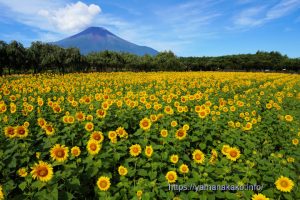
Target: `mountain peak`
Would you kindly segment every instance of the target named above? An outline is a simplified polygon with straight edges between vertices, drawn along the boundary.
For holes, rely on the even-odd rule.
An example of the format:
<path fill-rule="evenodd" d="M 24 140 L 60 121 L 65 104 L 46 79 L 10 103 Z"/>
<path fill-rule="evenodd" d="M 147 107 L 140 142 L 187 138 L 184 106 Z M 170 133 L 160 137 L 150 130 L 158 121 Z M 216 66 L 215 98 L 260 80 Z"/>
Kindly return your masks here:
<path fill-rule="evenodd" d="M 83 35 L 96 35 L 104 37 L 111 35 L 112 36 L 116 36 L 110 32 L 106 29 L 102 27 L 88 27 L 88 28 L 77 34 L 70 37 L 71 38 L 77 37 Z"/>
<path fill-rule="evenodd" d="M 115 35 L 106 29 L 102 27 L 90 27 L 79 33 L 59 41 L 52 43 L 59 46 L 67 48 L 71 47 L 75 47 L 80 49 L 81 53 L 86 54 L 93 52 L 97 52 L 107 50 L 122 52 L 126 52 L 135 54 L 140 55 L 148 54 L 155 55 L 159 52 L 151 48 L 144 46 L 140 46 L 133 43 L 127 41 Z"/>

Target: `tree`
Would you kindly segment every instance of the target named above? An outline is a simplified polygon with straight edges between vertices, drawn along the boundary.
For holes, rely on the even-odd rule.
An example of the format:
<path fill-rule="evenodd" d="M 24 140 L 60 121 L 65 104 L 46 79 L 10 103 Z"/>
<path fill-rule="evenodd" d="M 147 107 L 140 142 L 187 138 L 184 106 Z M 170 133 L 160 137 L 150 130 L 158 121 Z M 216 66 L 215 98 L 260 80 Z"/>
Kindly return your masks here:
<path fill-rule="evenodd" d="M 41 43 L 42 42 L 36 41 L 38 42 L 32 42 L 30 48 L 26 51 L 28 52 L 27 55 L 30 67 L 32 67 L 35 74 L 36 73 L 41 72 L 42 68 L 41 67 L 41 62 L 43 55 L 42 56 L 43 48 L 46 46 Z"/>
<path fill-rule="evenodd" d="M 4 75 L 3 74 L 3 70 L 6 65 L 7 67 L 8 62 L 7 55 L 7 45 L 4 41 L 0 41 L 0 76 Z"/>
<path fill-rule="evenodd" d="M 169 51 L 168 52 L 164 51 L 166 52 L 161 52 L 157 54 L 154 61 L 159 70 L 166 71 L 181 71 L 184 69 L 183 66 L 177 58 L 173 52 Z"/>
<path fill-rule="evenodd" d="M 25 59 L 25 53 L 26 55 L 25 49 L 22 44 L 16 41 L 12 41 L 9 45 L 8 43 L 7 50 L 8 64 L 9 74 L 11 74 L 11 69 L 13 69 L 16 71 L 20 72 L 25 65 L 24 61 Z"/>

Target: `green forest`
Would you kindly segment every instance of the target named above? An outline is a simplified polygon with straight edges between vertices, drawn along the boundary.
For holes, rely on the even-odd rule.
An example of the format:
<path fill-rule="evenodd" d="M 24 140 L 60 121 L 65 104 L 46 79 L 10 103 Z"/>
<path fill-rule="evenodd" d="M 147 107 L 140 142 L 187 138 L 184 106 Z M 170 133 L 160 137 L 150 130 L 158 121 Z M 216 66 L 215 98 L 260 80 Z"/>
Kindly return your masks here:
<path fill-rule="evenodd" d="M 33 42 L 29 48 L 25 48 L 22 43 L 15 41 L 8 43 L 0 40 L 0 75 L 26 73 L 35 73 L 52 72 L 63 73 L 80 72 L 90 72 L 95 71 L 99 72 L 122 71 L 212 71 L 266 71 L 289 72 L 300 72 L 300 58 L 290 58 L 275 51 L 268 52 L 258 51 L 254 54 L 247 54 L 229 55 L 214 57 L 178 57 L 171 51 L 160 52 L 155 56 L 146 55 L 142 56 L 121 52 L 105 51 L 91 53 L 83 56 L 77 48 L 69 48 L 65 49 L 51 44 L 39 42 Z"/>

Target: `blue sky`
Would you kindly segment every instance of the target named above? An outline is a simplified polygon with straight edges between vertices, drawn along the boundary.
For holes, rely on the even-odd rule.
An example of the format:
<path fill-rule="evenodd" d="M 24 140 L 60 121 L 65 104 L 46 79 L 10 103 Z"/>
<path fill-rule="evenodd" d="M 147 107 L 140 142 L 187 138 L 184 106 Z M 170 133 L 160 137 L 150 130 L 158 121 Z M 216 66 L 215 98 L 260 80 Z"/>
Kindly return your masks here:
<path fill-rule="evenodd" d="M 244 53 L 254 53 L 258 50 L 267 51 L 278 51 L 291 57 L 300 57 L 300 0 L 184 0 L 154 0 L 150 1 L 142 0 L 109 0 L 95 1 L 91 0 L 85 1 L 61 0 L 0 0 L 0 39 L 5 41 L 18 40 L 28 47 L 32 41 L 40 40 L 46 42 L 59 40 L 78 32 L 90 26 L 102 26 L 124 39 L 137 44 L 149 46 L 159 51 L 172 50 L 177 56 L 213 56 Z"/>

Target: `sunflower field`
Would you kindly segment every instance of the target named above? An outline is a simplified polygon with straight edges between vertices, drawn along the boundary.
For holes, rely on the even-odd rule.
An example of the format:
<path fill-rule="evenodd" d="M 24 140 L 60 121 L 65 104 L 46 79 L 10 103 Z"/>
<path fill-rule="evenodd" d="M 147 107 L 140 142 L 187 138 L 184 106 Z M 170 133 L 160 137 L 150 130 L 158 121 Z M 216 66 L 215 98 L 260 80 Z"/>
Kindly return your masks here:
<path fill-rule="evenodd" d="M 14 75 L 0 78 L 0 199 L 150 199 L 250 199 L 254 200 L 273 199 L 300 199 L 300 150 L 299 146 L 300 132 L 300 75 L 273 73 L 218 72 L 163 72 L 139 73 L 123 72 L 119 73 L 79 73 L 63 75 L 51 74 L 29 75 Z M 170 190 L 170 185 L 189 185 L 262 185 L 262 190 L 200 190 L 188 189 L 184 191 Z"/>

